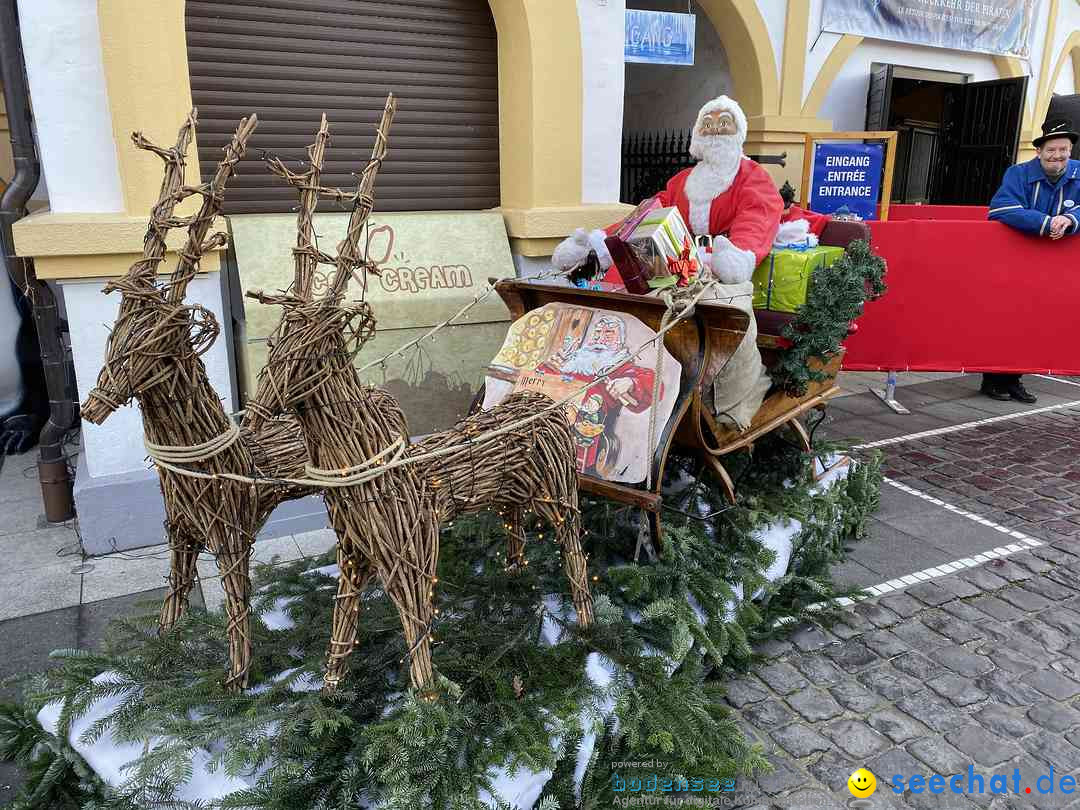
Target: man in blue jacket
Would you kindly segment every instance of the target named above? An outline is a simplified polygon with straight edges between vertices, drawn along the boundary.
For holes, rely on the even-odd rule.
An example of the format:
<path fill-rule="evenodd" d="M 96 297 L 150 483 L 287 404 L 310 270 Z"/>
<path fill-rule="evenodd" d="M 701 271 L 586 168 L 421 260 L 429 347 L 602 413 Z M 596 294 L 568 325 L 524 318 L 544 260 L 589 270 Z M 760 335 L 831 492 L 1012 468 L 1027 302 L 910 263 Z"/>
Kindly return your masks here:
<path fill-rule="evenodd" d="M 1011 167 L 1006 171 L 1002 185 L 992 199 L 988 217 L 1035 236 L 1055 240 L 1080 232 L 1080 161 L 1070 160 L 1072 147 L 1080 137 L 1066 119 L 1047 120 L 1042 127 L 1043 134 L 1031 142 L 1036 148 L 1036 158 Z M 1021 384 L 1021 374 L 984 374 L 981 392 L 994 399 L 1006 401 L 1011 399 L 1032 404 L 1038 400 Z"/>

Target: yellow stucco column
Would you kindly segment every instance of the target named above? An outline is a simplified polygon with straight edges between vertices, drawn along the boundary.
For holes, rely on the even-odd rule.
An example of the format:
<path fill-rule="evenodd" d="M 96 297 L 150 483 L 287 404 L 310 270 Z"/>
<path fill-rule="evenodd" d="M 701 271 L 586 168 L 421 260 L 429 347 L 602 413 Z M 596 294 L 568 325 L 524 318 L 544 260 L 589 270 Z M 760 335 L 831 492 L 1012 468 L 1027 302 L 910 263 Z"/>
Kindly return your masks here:
<path fill-rule="evenodd" d="M 177 133 L 192 105 L 188 72 L 183 0 L 157 0 L 151 6 L 141 0 L 99 0 L 97 9 L 104 72 L 124 205 L 123 213 L 35 214 L 14 224 L 16 248 L 21 255 L 34 256 L 38 277 L 55 279 L 121 276 L 141 255 L 143 238 L 151 207 L 156 202 L 162 175 L 162 162 L 157 156 L 133 147 L 130 134 L 139 129 L 154 143 L 167 147 L 175 143 Z M 189 148 L 186 183 L 198 185 L 200 178 L 196 145 L 194 140 Z M 203 257 L 201 269 L 209 272 L 220 268 L 220 254 L 212 251 Z M 167 245 L 174 250 L 181 246 L 187 234 L 181 230 L 170 233 Z M 169 255 L 159 271 L 170 272 L 175 257 Z M 198 200 L 188 200 L 180 212 L 197 205 Z"/>
<path fill-rule="evenodd" d="M 601 227 L 619 219 L 627 208 L 621 205 L 582 205 L 583 115 L 583 76 L 580 26 L 576 0 L 489 0 L 498 35 L 499 69 L 501 207 L 514 253 L 535 256 L 549 255 L 556 244 L 576 227 Z"/>
<path fill-rule="evenodd" d="M 1053 55 L 1051 51 L 1056 31 L 1059 4 L 1059 0 L 1050 0 L 1046 11 L 1048 22 L 1043 43 L 1043 48 L 1033 102 L 1030 95 L 1025 102 L 1017 158 L 1018 162 L 1029 160 L 1035 156 L 1035 149 L 1030 141 L 1041 133 L 1041 127 L 1065 54 L 1069 47 L 1068 41 L 1055 68 L 1051 69 Z M 1023 62 L 1015 57 L 998 56 L 993 59 L 1001 78 L 1013 78 L 1029 74 Z M 1036 81 L 1034 74 L 1030 81 Z M 1036 67 L 1032 64 L 1032 73 Z"/>

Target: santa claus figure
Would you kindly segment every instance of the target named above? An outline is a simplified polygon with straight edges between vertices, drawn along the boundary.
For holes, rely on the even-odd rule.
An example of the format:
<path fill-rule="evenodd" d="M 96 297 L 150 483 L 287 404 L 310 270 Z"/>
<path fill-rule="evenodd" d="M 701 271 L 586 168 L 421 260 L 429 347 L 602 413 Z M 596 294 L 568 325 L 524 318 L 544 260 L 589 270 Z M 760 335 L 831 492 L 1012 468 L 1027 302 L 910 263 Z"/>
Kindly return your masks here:
<path fill-rule="evenodd" d="M 604 475 L 618 456 L 618 443 L 615 428 L 619 415 L 624 407 L 632 413 L 641 413 L 653 404 L 654 370 L 635 364 L 626 343 L 625 324 L 619 317 L 604 314 L 594 320 L 579 347 L 574 347 L 572 339 L 568 338 L 566 346 L 537 368 L 538 373 L 559 376 L 566 382 L 586 383 L 600 376 L 605 376 L 586 390 L 582 403 L 578 407 L 571 406 L 569 415 L 575 436 L 578 470 L 583 473 Z M 663 384 L 659 395 L 663 399 Z"/>
<path fill-rule="evenodd" d="M 672 177 L 658 196 L 662 207 L 676 206 L 694 235 L 711 237 L 713 277 L 725 285 L 749 281 L 755 268 L 771 250 L 783 210 L 783 202 L 770 175 L 758 164 L 742 154 L 746 133 L 746 119 L 740 105 L 725 95 L 704 104 L 699 113 L 692 133 L 690 154 L 700 162 Z M 553 266 L 567 270 L 582 263 L 591 249 L 596 251 L 602 269 L 608 270 L 613 264 L 603 242 L 607 232 L 599 230 L 588 233 L 581 228 L 556 248 L 552 258 Z M 607 280 L 619 282 L 617 272 L 612 269 Z"/>
<path fill-rule="evenodd" d="M 746 117 L 737 103 L 725 95 L 706 103 L 699 112 L 692 134 L 690 152 L 700 162 L 672 177 L 658 196 L 662 207 L 676 206 L 695 237 L 708 237 L 711 245 L 710 263 L 714 284 L 709 296 L 751 314 L 747 331 L 735 352 L 706 389 L 704 398 L 717 419 L 743 430 L 748 428 L 771 384 L 756 344 L 756 323 L 752 311 L 752 271 L 771 251 L 785 206 L 771 176 L 761 167 L 741 153 L 746 134 Z M 590 251 L 595 251 L 602 269 L 608 270 L 605 280 L 618 283 L 621 279 L 604 244 L 608 231 L 579 229 L 555 249 L 552 259 L 553 266 L 568 270 L 585 263 Z"/>

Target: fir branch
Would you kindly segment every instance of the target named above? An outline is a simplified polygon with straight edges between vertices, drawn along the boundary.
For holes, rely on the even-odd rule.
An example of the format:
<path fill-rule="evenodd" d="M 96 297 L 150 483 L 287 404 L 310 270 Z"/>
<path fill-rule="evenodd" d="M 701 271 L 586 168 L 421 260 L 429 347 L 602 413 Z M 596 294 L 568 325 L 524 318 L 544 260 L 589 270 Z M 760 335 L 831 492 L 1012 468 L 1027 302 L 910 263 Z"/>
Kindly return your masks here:
<path fill-rule="evenodd" d="M 779 354 L 778 360 L 768 371 L 774 385 L 794 397 L 804 396 L 810 383 L 827 379 L 822 372 L 811 367 L 811 361 L 827 362 L 840 351 L 842 341 L 847 337 L 850 324 L 861 314 L 866 300 L 874 300 L 885 293 L 884 277 L 886 270 L 885 260 L 874 253 L 867 241 L 857 240 L 849 245 L 842 256 L 830 266 L 818 270 L 812 275 L 805 303 L 798 309 L 795 321 L 784 328 L 783 337 L 792 344 Z"/>

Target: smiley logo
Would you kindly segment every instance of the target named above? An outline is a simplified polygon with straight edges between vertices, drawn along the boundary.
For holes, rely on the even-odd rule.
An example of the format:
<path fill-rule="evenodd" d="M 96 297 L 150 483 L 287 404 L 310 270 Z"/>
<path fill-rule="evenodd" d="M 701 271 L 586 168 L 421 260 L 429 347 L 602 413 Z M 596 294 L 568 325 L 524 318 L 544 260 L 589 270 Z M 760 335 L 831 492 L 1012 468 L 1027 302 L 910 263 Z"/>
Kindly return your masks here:
<path fill-rule="evenodd" d="M 848 780 L 848 787 L 851 794 L 857 798 L 866 798 L 872 795 L 876 789 L 876 779 L 872 772 L 864 768 L 860 768 L 851 774 Z"/>

